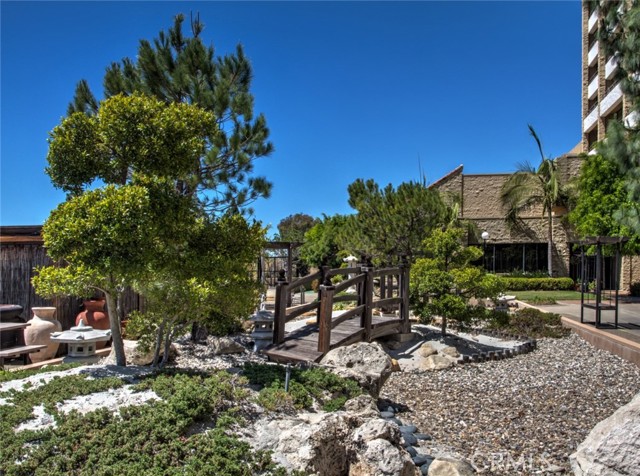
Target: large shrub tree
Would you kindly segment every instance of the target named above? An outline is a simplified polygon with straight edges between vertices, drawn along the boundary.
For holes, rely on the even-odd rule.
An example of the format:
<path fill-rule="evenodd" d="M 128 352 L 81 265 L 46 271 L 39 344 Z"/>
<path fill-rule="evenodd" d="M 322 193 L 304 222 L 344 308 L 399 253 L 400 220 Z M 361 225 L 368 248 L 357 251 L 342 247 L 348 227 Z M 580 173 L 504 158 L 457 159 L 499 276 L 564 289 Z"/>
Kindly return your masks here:
<path fill-rule="evenodd" d="M 205 213 L 200 202 L 192 195 L 182 193 L 177 184 L 187 182 L 217 126 L 213 114 L 190 104 L 163 102 L 137 93 L 127 97 L 119 95 L 103 101 L 93 116 L 78 112 L 66 118 L 51 132 L 47 171 L 55 184 L 71 193 L 68 200 L 51 213 L 43 228 L 45 245 L 53 259 L 63 261 L 67 266 L 43 268 L 34 280 L 37 291 L 44 295 L 62 294 L 86 295 L 92 288 L 104 292 L 106 296 L 117 364 L 126 365 L 120 330 L 119 316 L 116 311 L 118 298 L 126 286 L 134 286 L 143 292 L 148 291 L 152 301 L 164 300 L 165 312 L 170 314 L 170 324 L 163 327 L 162 341 L 173 332 L 180 319 L 172 309 L 190 307 L 189 299 L 200 302 L 198 314 L 220 310 L 215 300 L 206 300 L 207 293 L 201 292 L 205 282 L 232 282 L 240 270 L 230 265 L 235 258 L 244 267 L 247 259 L 231 257 L 237 235 L 244 234 L 243 240 L 258 242 L 264 236 L 260 227 L 249 227 L 242 217 L 237 217 L 244 225 L 227 233 L 214 217 Z M 226 243 L 227 248 L 213 247 L 219 259 L 204 267 L 193 256 L 201 251 L 202 244 Z M 162 296 L 152 290 L 172 287 L 182 291 Z M 98 179 L 106 184 L 102 189 L 86 190 L 87 186 Z M 238 286 L 240 293 L 255 294 L 253 286 Z"/>
<path fill-rule="evenodd" d="M 450 226 L 443 229 L 435 229 L 423 243 L 425 256 L 417 259 L 411 269 L 410 282 L 410 295 L 414 312 L 424 320 L 439 316 L 441 320 L 441 335 L 446 335 L 448 321 L 462 321 L 469 306 L 469 298 L 496 298 L 501 289 L 499 278 L 492 274 L 488 274 L 482 267 L 472 264 L 482 257 L 482 249 L 472 246 L 464 246 L 463 241 L 467 231 L 457 226 Z"/>
<path fill-rule="evenodd" d="M 617 213 L 631 208 L 635 205 L 629 201 L 626 186 L 626 177 L 620 172 L 615 163 L 599 155 L 587 155 L 584 160 L 577 183 L 577 196 L 576 201 L 569 215 L 569 219 L 579 236 L 625 236 L 631 238 L 625 245 L 624 251 L 628 253 L 638 252 L 640 243 L 640 237 L 629 227 L 623 224 L 615 217 Z"/>
<path fill-rule="evenodd" d="M 155 97 L 165 103 L 184 103 L 196 105 L 212 114 L 216 125 L 215 132 L 209 137 L 199 158 L 191 164 L 191 173 L 177 181 L 176 186 L 181 193 L 197 197 L 202 207 L 211 214 L 223 212 L 245 210 L 251 213 L 250 204 L 258 198 L 270 196 L 271 185 L 265 178 L 253 175 L 253 162 L 258 158 L 268 156 L 273 150 L 273 145 L 268 140 L 269 132 L 264 115 L 254 115 L 253 107 L 254 99 L 250 89 L 253 76 L 252 66 L 239 44 L 234 53 L 216 57 L 214 47 L 205 45 L 202 36 L 204 25 L 198 18 L 191 18 L 191 37 L 183 32 L 184 15 L 180 14 L 175 17 L 173 26 L 167 31 L 161 31 L 153 41 L 141 40 L 136 58 L 113 62 L 107 67 L 103 82 L 105 98 L 141 93 Z M 75 111 L 93 115 L 97 113 L 99 105 L 86 80 L 80 80 L 68 109 L 70 117 Z M 86 177 L 66 177 L 70 179 L 69 187 L 76 189 L 85 182 L 76 182 Z"/>
<path fill-rule="evenodd" d="M 349 204 L 357 213 L 348 216 L 339 239 L 342 248 L 357 256 L 365 255 L 373 259 L 378 264 L 396 264 L 404 254 L 411 262 L 422 247 L 422 240 L 436 227 L 445 223 L 448 216 L 448 209 L 438 192 L 419 182 L 405 182 L 395 188 L 390 184 L 382 188 L 373 180 L 358 179 L 348 186 Z"/>
<path fill-rule="evenodd" d="M 300 256 L 303 262 L 310 266 L 319 267 L 325 265 L 336 269 L 342 265 L 342 258 L 348 256 L 345 254 L 340 254 L 341 250 L 338 237 L 341 235 L 347 219 L 345 216 L 337 214 L 332 216 L 324 215 L 322 219 L 304 234 L 304 243 L 300 248 Z"/>

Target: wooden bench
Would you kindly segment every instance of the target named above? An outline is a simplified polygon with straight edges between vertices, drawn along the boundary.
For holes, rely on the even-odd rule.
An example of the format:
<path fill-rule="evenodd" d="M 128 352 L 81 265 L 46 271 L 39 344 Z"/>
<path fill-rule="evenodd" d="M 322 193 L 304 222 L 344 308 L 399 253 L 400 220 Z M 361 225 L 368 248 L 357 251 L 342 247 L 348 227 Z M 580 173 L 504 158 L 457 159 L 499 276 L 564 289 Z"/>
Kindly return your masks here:
<path fill-rule="evenodd" d="M 0 350 L 0 370 L 4 370 L 4 359 L 9 357 L 22 356 L 24 365 L 27 365 L 27 358 L 28 354 L 39 351 L 39 350 L 47 347 L 47 345 L 26 345 L 22 346 L 17 346 Z"/>

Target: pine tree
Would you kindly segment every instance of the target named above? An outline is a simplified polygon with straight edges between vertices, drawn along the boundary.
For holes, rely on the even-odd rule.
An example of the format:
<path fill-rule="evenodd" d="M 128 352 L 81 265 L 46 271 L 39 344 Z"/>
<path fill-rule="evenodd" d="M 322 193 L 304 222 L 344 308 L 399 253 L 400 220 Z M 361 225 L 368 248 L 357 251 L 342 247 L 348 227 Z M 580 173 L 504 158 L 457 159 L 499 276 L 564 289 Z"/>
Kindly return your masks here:
<path fill-rule="evenodd" d="M 141 40 L 136 60 L 125 58 L 120 62 L 114 62 L 107 68 L 103 81 L 105 99 L 119 94 L 130 95 L 137 92 L 153 96 L 167 103 L 187 103 L 196 105 L 214 114 L 218 128 L 207 149 L 194 168 L 189 180 L 182 180 L 175 184 L 181 193 L 198 197 L 204 210 L 213 215 L 227 211 L 252 211 L 248 206 L 257 199 L 270 196 L 271 185 L 265 178 L 252 175 L 254 159 L 271 155 L 273 150 L 265 117 L 261 114 L 254 118 L 253 108 L 254 98 L 250 91 L 253 73 L 251 65 L 240 44 L 235 52 L 221 57 L 214 57 L 214 47 L 205 45 L 201 36 L 204 26 L 197 15 L 190 22 L 192 36 L 185 36 L 183 29 L 184 16 L 180 14 L 175 17 L 173 26 L 167 31 L 161 31 L 153 41 Z M 75 96 L 69 105 L 68 113 L 81 112 L 91 115 L 97 113 L 99 104 L 85 79 L 77 84 Z M 85 183 L 68 185 L 72 187 L 86 187 Z"/>
<path fill-rule="evenodd" d="M 598 2 L 604 14 L 600 28 L 600 39 L 607 53 L 615 55 L 618 65 L 617 74 L 622 83 L 622 89 L 626 96 L 629 105 L 630 113 L 624 121 L 611 121 L 607 131 L 607 139 L 599 144 L 598 149 L 602 156 L 616 164 L 620 173 L 625 177 L 625 185 L 628 205 L 616 211 L 615 217 L 623 224 L 630 227 L 636 234 L 640 234 L 640 164 L 638 160 L 640 153 L 640 6 L 637 2 Z"/>

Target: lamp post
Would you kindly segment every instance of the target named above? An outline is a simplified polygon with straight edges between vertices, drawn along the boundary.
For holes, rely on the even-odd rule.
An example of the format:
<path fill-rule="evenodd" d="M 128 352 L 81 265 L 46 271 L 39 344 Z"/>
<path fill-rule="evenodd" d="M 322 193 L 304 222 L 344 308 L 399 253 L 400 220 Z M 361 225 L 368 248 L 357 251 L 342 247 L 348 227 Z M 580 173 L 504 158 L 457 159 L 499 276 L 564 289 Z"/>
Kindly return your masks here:
<path fill-rule="evenodd" d="M 483 241 L 483 265 L 485 270 L 487 270 L 486 259 L 486 244 L 487 240 L 491 237 L 487 231 L 483 231 L 485 232 L 482 232 L 481 237 Z"/>

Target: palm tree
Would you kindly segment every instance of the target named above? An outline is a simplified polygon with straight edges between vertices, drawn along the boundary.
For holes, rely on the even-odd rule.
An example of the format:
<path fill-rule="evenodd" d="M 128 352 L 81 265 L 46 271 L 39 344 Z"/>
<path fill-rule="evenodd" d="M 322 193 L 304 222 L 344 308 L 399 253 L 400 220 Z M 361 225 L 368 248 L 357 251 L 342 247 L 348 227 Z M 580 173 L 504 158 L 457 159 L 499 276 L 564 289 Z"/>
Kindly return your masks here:
<path fill-rule="evenodd" d="M 553 235 L 553 207 L 564 203 L 564 195 L 558 174 L 556 159 L 545 157 L 540 139 L 532 126 L 528 125 L 529 130 L 537 144 L 541 157 L 541 161 L 537 169 L 527 162 L 518 164 L 518 170 L 508 178 L 501 190 L 501 202 L 507 209 L 507 223 L 515 224 L 523 211 L 535 205 L 542 205 L 542 215 L 547 218 L 548 264 L 549 277 L 553 275 L 552 259 Z"/>

